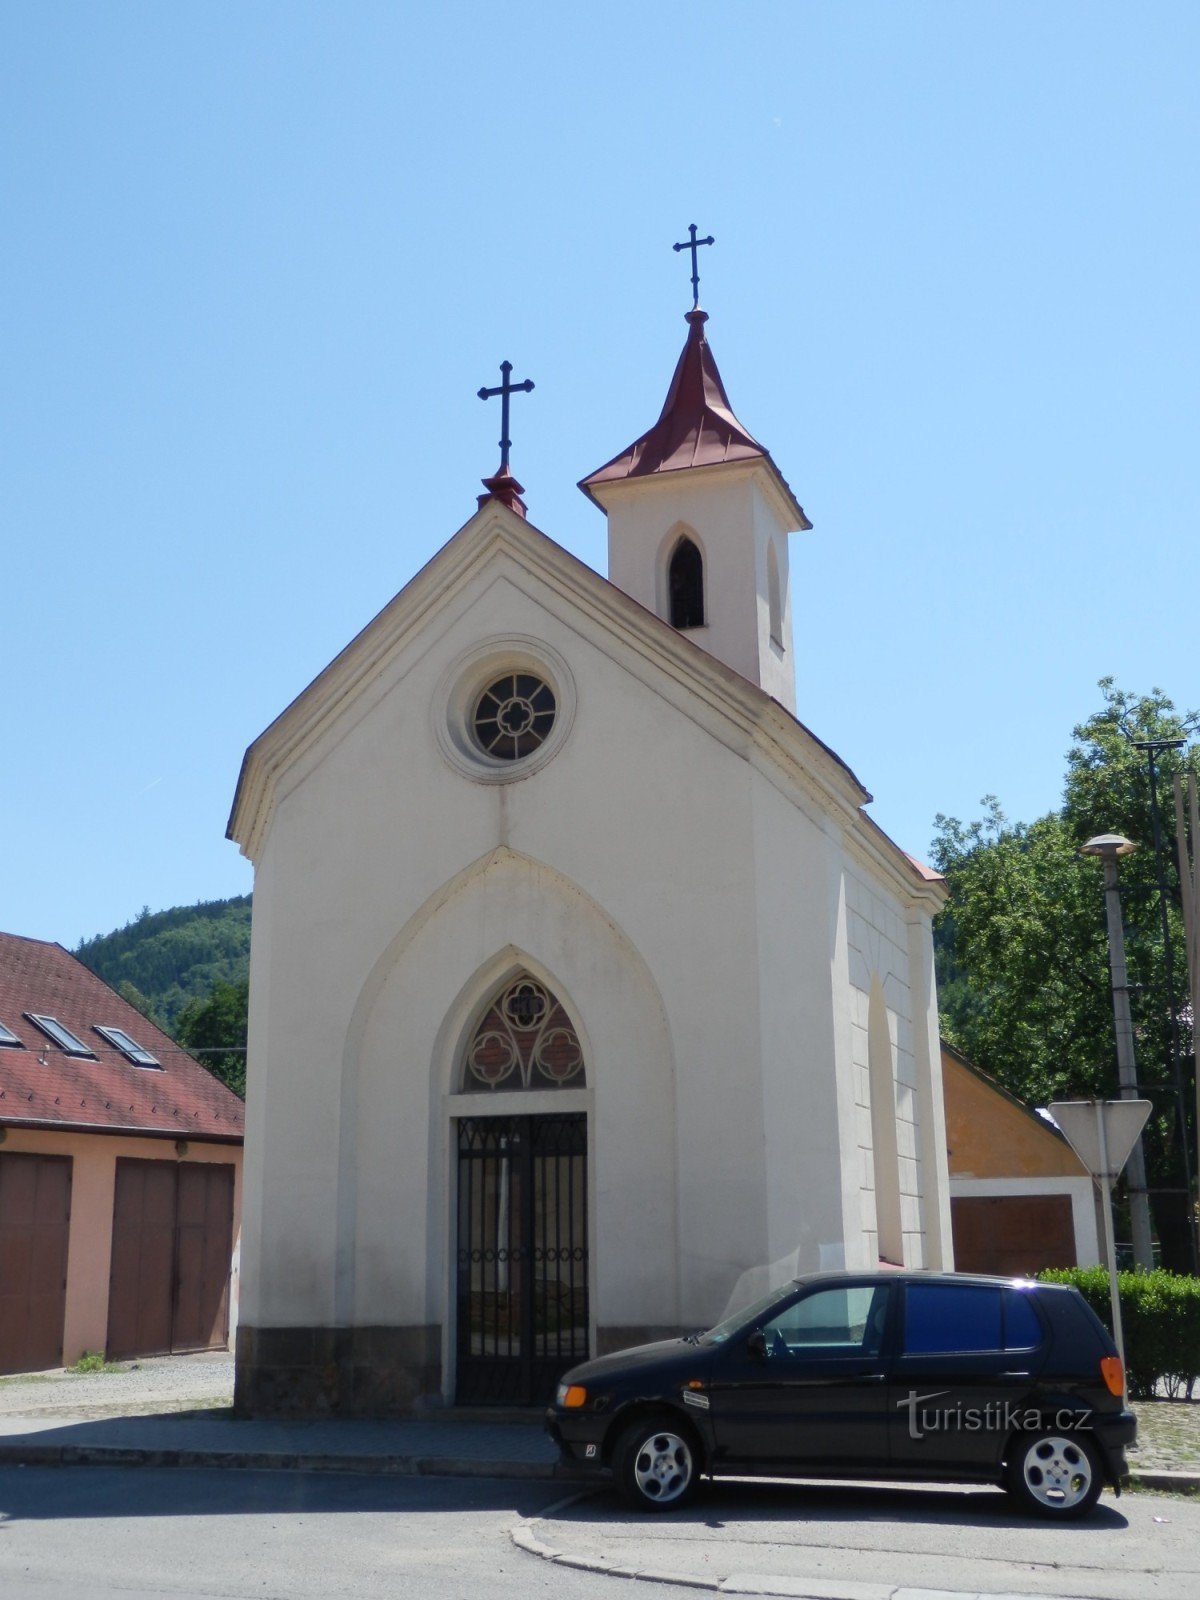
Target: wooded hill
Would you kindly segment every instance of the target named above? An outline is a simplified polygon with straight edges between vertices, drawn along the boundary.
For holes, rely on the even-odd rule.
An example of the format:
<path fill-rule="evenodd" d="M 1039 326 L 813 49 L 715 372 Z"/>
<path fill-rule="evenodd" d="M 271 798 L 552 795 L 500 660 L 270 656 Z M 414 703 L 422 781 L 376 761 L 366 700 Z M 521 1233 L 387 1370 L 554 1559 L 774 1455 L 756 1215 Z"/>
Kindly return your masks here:
<path fill-rule="evenodd" d="M 73 953 L 91 970 L 174 1035 L 180 1015 L 190 1001 L 206 1001 L 218 983 L 241 985 L 248 980 L 251 915 L 250 895 L 150 913 L 148 907 L 122 929 L 83 941 Z"/>

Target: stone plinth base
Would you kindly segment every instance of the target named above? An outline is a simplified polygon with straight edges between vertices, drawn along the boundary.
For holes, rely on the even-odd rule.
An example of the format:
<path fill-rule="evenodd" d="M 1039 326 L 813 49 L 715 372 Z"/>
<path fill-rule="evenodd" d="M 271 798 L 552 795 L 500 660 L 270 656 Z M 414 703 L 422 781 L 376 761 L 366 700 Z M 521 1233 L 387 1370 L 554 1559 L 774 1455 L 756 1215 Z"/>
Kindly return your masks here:
<path fill-rule="evenodd" d="M 394 1416 L 410 1414 L 417 1399 L 441 1394 L 441 1329 L 437 1324 L 398 1327 L 320 1328 L 258 1328 L 242 1325 L 237 1330 L 234 1409 L 243 1416 Z"/>

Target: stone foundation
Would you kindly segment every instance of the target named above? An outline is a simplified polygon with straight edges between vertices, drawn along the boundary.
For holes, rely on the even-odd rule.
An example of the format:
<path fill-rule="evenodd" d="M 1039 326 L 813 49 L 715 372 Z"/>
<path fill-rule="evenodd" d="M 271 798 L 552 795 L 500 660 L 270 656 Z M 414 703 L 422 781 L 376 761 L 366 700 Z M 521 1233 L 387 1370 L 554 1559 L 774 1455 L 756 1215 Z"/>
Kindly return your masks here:
<path fill-rule="evenodd" d="M 441 1326 L 320 1328 L 258 1328 L 241 1325 L 237 1330 L 234 1410 L 239 1414 L 259 1416 L 395 1416 L 408 1414 L 421 1397 L 439 1396 L 441 1391 Z"/>
<path fill-rule="evenodd" d="M 382 1417 L 409 1415 L 419 1404 L 442 1403 L 441 1325 L 339 1329 L 315 1327 L 257 1328 L 243 1324 L 237 1329 L 234 1410 L 242 1416 L 285 1417 L 357 1416 Z M 603 1355 L 631 1346 L 678 1337 L 679 1328 L 647 1325 L 616 1325 L 597 1328 L 596 1354 Z"/>

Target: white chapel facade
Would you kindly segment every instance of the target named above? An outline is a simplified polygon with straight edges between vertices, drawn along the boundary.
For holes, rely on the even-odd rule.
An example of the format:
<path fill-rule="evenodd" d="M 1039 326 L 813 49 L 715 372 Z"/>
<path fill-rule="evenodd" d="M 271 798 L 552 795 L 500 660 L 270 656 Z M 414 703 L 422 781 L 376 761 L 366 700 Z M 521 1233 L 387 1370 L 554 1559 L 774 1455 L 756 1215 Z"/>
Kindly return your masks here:
<path fill-rule="evenodd" d="M 821 1267 L 952 1266 L 931 924 L 944 887 L 877 829 L 856 776 L 797 719 L 788 534 L 811 526 L 775 463 L 732 413 L 697 307 L 658 423 L 580 485 L 609 518 L 608 580 L 531 525 L 506 461 L 471 519 L 247 751 L 229 829 L 255 868 L 237 1405 L 247 1411 L 392 1413 L 419 1403 L 536 1404 L 584 1356 L 706 1325 L 776 1282 Z"/>

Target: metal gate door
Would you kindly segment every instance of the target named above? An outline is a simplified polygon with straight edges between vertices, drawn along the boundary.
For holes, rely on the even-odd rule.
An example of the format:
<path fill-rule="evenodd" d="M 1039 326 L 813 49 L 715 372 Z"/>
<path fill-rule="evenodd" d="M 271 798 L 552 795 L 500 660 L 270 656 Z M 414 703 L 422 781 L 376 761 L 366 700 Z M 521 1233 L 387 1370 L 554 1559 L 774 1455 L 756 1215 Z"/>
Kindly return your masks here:
<path fill-rule="evenodd" d="M 117 1158 L 106 1351 L 110 1359 L 219 1347 L 227 1341 L 234 1171 L 232 1165 Z"/>
<path fill-rule="evenodd" d="M 458 1121 L 457 1362 L 456 1403 L 467 1405 L 530 1405 L 548 1402 L 563 1371 L 588 1356 L 588 1268 L 586 1116 L 582 1114 L 471 1118 Z"/>
<path fill-rule="evenodd" d="M 0 1374 L 54 1368 L 62 1362 L 72 1173 L 70 1157 L 15 1153 L 0 1155 Z"/>

